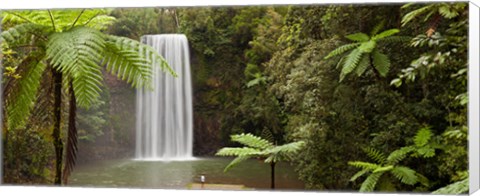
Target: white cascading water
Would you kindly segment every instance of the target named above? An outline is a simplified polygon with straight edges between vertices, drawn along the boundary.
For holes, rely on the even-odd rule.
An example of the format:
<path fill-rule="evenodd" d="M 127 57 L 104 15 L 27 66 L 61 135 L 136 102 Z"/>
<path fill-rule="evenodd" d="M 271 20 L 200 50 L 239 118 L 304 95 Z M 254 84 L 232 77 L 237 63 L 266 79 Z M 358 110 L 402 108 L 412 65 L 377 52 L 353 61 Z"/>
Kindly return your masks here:
<path fill-rule="evenodd" d="M 153 70 L 152 78 L 153 90 L 143 89 L 138 89 L 136 95 L 136 160 L 192 160 L 193 128 L 192 93 L 190 70 L 190 61 L 188 45 L 188 41 L 185 35 L 179 34 L 163 34 L 159 35 L 148 35 L 142 36 L 142 43 L 152 46 L 160 55 L 162 55 L 178 76 L 177 79 L 168 73 L 163 72 L 158 65 L 152 66 Z"/>

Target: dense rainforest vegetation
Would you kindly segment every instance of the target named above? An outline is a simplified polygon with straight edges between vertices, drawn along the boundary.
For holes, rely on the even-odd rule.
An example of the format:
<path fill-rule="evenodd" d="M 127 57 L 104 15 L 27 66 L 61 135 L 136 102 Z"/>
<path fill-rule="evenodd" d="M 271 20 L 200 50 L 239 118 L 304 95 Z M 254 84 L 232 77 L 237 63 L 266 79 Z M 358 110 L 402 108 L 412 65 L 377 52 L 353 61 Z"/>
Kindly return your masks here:
<path fill-rule="evenodd" d="M 463 193 L 468 191 L 467 127 L 468 7 L 467 3 L 437 3 L 433 4 L 394 4 L 220 7 L 114 9 L 110 12 L 111 25 L 101 31 L 106 34 L 128 37 L 137 41 L 144 34 L 181 33 L 188 37 L 191 51 L 194 104 L 194 155 L 199 156 L 212 156 L 223 146 L 239 146 L 229 139 L 231 135 L 248 133 L 261 137 L 276 145 L 302 141 L 303 149 L 292 155 L 291 163 L 306 189 L 323 190 L 374 191 L 411 191 L 445 193 Z M 104 79 L 98 97 L 89 108 L 79 108 L 77 112 L 78 142 L 78 163 L 86 162 L 91 159 L 113 159 L 133 156 L 135 118 L 130 115 L 134 113 L 135 88 L 102 70 Z M 40 98 L 35 103 L 25 126 L 15 129 L 6 126 L 9 103 L 4 103 L 3 118 L 4 172 L 3 183 L 47 184 L 53 182 L 55 154 L 51 133 L 53 118 L 41 112 L 50 111 L 54 101 L 44 102 Z M 11 81 L 21 80 L 24 65 L 20 63 L 30 50 L 2 44 L 4 77 L 2 82 L 4 86 Z M 62 122 L 63 140 L 67 140 L 68 121 Z M 16 24 L 10 20 L 3 20 L 3 29 L 7 30 Z M 36 83 L 45 88 L 52 85 L 50 80 L 45 79 Z M 40 91 L 35 95 L 41 97 L 53 96 L 51 91 Z M 68 106 L 61 113 L 68 119 Z M 4 91 L 2 101 L 10 95 Z M 63 96 L 68 97 L 68 89 Z M 68 105 L 67 97 L 63 104 Z"/>

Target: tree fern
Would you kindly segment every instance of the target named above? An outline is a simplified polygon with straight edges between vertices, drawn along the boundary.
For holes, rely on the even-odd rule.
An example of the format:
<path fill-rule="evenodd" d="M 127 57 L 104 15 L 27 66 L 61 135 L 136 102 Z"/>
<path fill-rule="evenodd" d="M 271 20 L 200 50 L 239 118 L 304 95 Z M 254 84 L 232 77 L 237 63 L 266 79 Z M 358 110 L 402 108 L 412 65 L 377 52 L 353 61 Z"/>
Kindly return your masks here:
<path fill-rule="evenodd" d="M 366 152 L 368 156 L 376 162 L 382 164 L 383 164 L 386 159 L 386 156 L 384 154 L 377 150 L 372 148 L 366 148 L 364 151 Z"/>
<path fill-rule="evenodd" d="M 341 73 L 340 77 L 340 81 L 342 81 L 346 75 L 353 71 L 357 66 L 362 56 L 362 52 L 358 49 L 354 49 L 347 57 L 345 60 Z"/>
<path fill-rule="evenodd" d="M 432 136 L 430 129 L 426 128 L 421 128 L 417 133 L 414 138 L 414 142 L 417 147 L 421 147 L 426 145 L 430 140 Z"/>
<path fill-rule="evenodd" d="M 4 41 L 11 47 L 22 45 L 30 44 L 33 35 L 38 36 L 36 37 L 42 36 L 41 34 L 47 27 L 40 25 L 28 23 L 24 23 L 26 24 L 20 24 L 1 32 L 0 35 L 0 41 Z"/>
<path fill-rule="evenodd" d="M 364 169 L 362 170 L 361 170 L 355 174 L 350 178 L 350 181 L 354 181 L 358 178 L 362 176 L 371 170 L 367 169 Z"/>
<path fill-rule="evenodd" d="M 361 76 L 366 70 L 370 64 L 370 59 L 368 55 L 364 55 L 361 59 L 356 69 L 355 70 L 355 74 L 356 72 L 357 76 Z"/>
<path fill-rule="evenodd" d="M 324 59 L 328 59 L 334 56 L 336 56 L 344 53 L 352 49 L 357 47 L 357 46 L 361 44 L 359 43 L 350 43 L 352 44 L 347 44 L 339 47 L 332 51 L 325 57 L 324 58 Z"/>
<path fill-rule="evenodd" d="M 406 146 L 408 147 L 403 147 L 399 149 L 394 151 L 387 157 L 386 162 L 386 163 L 391 164 L 396 164 L 402 160 L 406 157 L 407 157 L 408 153 L 409 153 L 415 150 L 415 148 L 411 146 Z"/>
<path fill-rule="evenodd" d="M 359 161 L 354 161 L 352 162 L 348 162 L 349 165 L 362 169 L 366 169 L 372 171 L 373 171 L 381 167 L 382 166 L 374 163 L 371 163 Z"/>

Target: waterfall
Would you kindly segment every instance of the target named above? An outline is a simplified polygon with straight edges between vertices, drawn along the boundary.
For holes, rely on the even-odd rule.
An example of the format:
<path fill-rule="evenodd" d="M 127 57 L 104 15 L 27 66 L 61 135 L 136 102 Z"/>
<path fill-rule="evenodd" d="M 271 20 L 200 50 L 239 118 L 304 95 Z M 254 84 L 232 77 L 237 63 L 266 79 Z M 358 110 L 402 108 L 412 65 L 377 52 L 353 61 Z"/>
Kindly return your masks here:
<path fill-rule="evenodd" d="M 188 41 L 185 35 L 179 34 L 162 34 L 160 35 L 146 35 L 141 38 L 142 43 L 152 46 L 159 54 L 163 56 L 173 70 L 177 73 L 178 77 L 174 78 L 171 74 L 165 73 L 156 65 L 152 65 L 152 76 L 153 90 L 145 89 L 138 89 L 136 95 L 136 148 L 135 155 L 137 160 L 187 160 L 192 159 L 193 127 L 192 92 L 190 70 L 190 60 L 188 46 Z"/>

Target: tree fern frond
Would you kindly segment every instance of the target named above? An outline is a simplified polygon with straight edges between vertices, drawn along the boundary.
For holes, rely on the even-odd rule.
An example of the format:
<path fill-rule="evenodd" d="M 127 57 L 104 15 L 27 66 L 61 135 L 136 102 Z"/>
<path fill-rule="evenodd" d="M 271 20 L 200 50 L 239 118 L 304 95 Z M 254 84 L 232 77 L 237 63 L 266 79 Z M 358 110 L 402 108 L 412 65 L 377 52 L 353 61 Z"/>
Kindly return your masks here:
<path fill-rule="evenodd" d="M 239 148 L 234 148 L 226 147 L 221 149 L 214 155 L 219 156 L 249 156 L 260 155 L 263 153 L 257 149 L 247 147 Z"/>
<path fill-rule="evenodd" d="M 363 33 L 353 33 L 355 34 L 351 34 L 344 36 L 348 39 L 353 41 L 362 42 L 368 41 L 370 38 L 367 34 Z"/>
<path fill-rule="evenodd" d="M 142 58 L 147 60 L 147 62 L 152 64 L 154 63 L 160 66 L 163 72 L 164 71 L 169 73 L 175 77 L 177 76 L 175 72 L 167 63 L 164 58 L 157 53 L 153 48 L 149 46 L 128 38 L 115 36 L 111 35 L 107 35 L 107 42 L 109 42 L 115 44 L 119 50 L 123 50 L 127 48 L 133 50 L 140 51 L 139 54 Z"/>
<path fill-rule="evenodd" d="M 357 66 L 361 58 L 363 53 L 358 49 L 354 49 L 347 57 L 345 60 L 343 67 L 341 71 L 341 76 L 340 81 L 342 81 L 344 77 L 345 76 L 354 70 Z"/>
<path fill-rule="evenodd" d="M 415 171 L 407 167 L 401 166 L 395 166 L 391 171 L 394 176 L 404 184 L 413 185 L 418 182 L 418 178 Z"/>
<path fill-rule="evenodd" d="M 388 73 L 390 69 L 390 61 L 386 55 L 381 53 L 376 50 L 375 49 L 372 53 L 373 60 L 373 64 L 375 68 L 381 76 L 385 77 Z"/>
<path fill-rule="evenodd" d="M 369 65 L 370 67 L 370 59 L 368 55 L 363 55 L 362 60 L 361 58 L 360 62 L 355 70 L 355 73 L 358 75 L 356 76 L 361 76 L 367 69 Z"/>
<path fill-rule="evenodd" d="M 384 154 L 377 150 L 372 148 L 368 148 L 364 149 L 364 150 L 370 158 L 377 162 L 377 163 L 382 164 L 383 164 L 386 159 L 386 156 Z"/>
<path fill-rule="evenodd" d="M 387 30 L 375 35 L 370 39 L 373 40 L 377 40 L 387 37 L 391 36 L 400 32 L 400 30 L 398 29 L 390 29 L 388 30 Z"/>
<path fill-rule="evenodd" d="M 432 192 L 432 194 L 439 194 L 443 195 L 450 194 L 468 194 L 469 190 L 469 178 L 466 178 L 466 179 L 459 181 L 455 182 L 444 187 L 438 189 Z"/>
<path fill-rule="evenodd" d="M 245 156 L 239 156 L 237 157 L 233 160 L 224 168 L 224 172 L 226 172 L 233 167 L 242 162 L 252 157 L 248 155 L 243 155 Z"/>
<path fill-rule="evenodd" d="M 435 4 L 431 4 L 415 10 L 409 12 L 404 16 L 403 17 L 401 21 L 402 25 L 403 26 L 410 22 L 411 21 L 415 18 L 429 11 L 434 5 Z"/>
<path fill-rule="evenodd" d="M 24 126 L 26 120 L 29 116 L 30 112 L 33 107 L 35 102 L 38 89 L 40 85 L 42 74 L 46 67 L 46 64 L 41 63 L 41 59 L 45 53 L 40 52 L 38 53 L 32 53 L 20 63 L 19 67 L 27 69 L 28 70 L 20 72 L 20 78 L 15 81 L 13 85 L 9 88 L 13 90 L 5 94 L 6 99 L 5 102 L 6 103 L 5 107 L 7 118 L 7 122 L 9 130 L 17 129 L 15 128 L 19 127 Z"/>
<path fill-rule="evenodd" d="M 264 139 L 253 135 L 249 133 L 246 134 L 244 133 L 240 134 L 234 135 L 231 136 L 231 140 L 253 148 L 258 148 L 262 150 L 273 147 L 273 144 L 268 141 Z"/>
<path fill-rule="evenodd" d="M 377 173 L 373 173 L 366 178 L 364 182 L 363 182 L 359 191 L 362 192 L 370 192 L 374 191 L 376 185 L 378 181 L 383 174 L 383 172 L 379 172 Z"/>
<path fill-rule="evenodd" d="M 359 161 L 354 161 L 352 162 L 348 162 L 349 165 L 359 168 L 364 169 L 368 169 L 369 171 L 373 171 L 381 167 L 382 166 L 374 163 L 363 162 Z"/>
<path fill-rule="evenodd" d="M 393 165 L 397 164 L 397 163 L 405 158 L 408 154 L 409 153 L 415 150 L 416 149 L 412 146 L 406 146 L 408 147 L 403 147 L 399 149 L 394 151 L 387 157 L 386 162 L 387 163 Z"/>
<path fill-rule="evenodd" d="M 304 142 L 302 141 L 297 141 L 299 142 L 294 142 L 286 144 L 280 146 L 276 146 L 272 148 L 267 149 L 263 151 L 266 155 L 267 154 L 273 155 L 271 161 L 269 160 L 264 160 L 267 162 L 272 162 L 270 161 L 276 162 L 281 159 L 284 160 L 288 160 L 292 157 L 289 156 L 297 152 L 304 146 Z"/>
<path fill-rule="evenodd" d="M 382 29 L 383 29 L 385 22 L 385 20 L 383 20 L 375 26 L 372 30 L 370 34 L 370 36 L 374 36 L 375 35 Z"/>
<path fill-rule="evenodd" d="M 387 165 L 389 166 L 385 166 L 375 169 L 373 172 L 373 173 L 384 172 L 392 170 L 394 167 L 391 165 Z"/>
<path fill-rule="evenodd" d="M 414 142 L 417 147 L 421 147 L 426 145 L 430 140 L 432 136 L 431 130 L 427 127 L 420 129 L 414 137 Z"/>
<path fill-rule="evenodd" d="M 353 43 L 351 44 L 347 44 L 339 47 L 332 51 L 325 57 L 324 58 L 324 59 L 328 59 L 334 56 L 336 56 L 344 53 L 358 46 L 359 45 L 361 44 L 359 43 Z"/>
<path fill-rule="evenodd" d="M 121 50 L 114 44 L 107 42 L 106 45 L 106 49 L 104 52 L 104 58 L 102 62 L 106 66 L 106 70 L 110 72 L 114 75 L 130 84 L 136 88 L 141 87 L 145 87 L 150 88 L 151 86 L 152 66 L 148 62 L 139 55 L 138 51 L 130 50 L 127 49 Z"/>
<path fill-rule="evenodd" d="M 363 169 L 361 170 L 355 174 L 350 178 L 350 181 L 354 181 L 358 178 L 365 174 L 366 173 L 370 171 L 369 169 Z"/>
<path fill-rule="evenodd" d="M 32 35 L 39 36 L 41 36 L 41 34 L 47 27 L 40 25 L 28 23 L 24 23 L 26 24 L 20 24 L 10 28 L 0 33 L 0 41 L 4 41 L 11 47 L 13 47 L 19 45 L 29 44 L 31 41 Z"/>
<path fill-rule="evenodd" d="M 102 86 L 103 79 L 100 66 L 98 64 L 102 58 L 101 52 L 105 49 L 105 43 L 102 33 L 93 29 L 85 27 L 78 27 L 69 31 L 55 34 L 51 36 L 47 44 L 47 57 L 54 68 L 69 76 L 73 77 L 73 85 L 77 100 L 78 106 L 88 108 L 91 104 L 99 98 L 100 86 Z"/>

